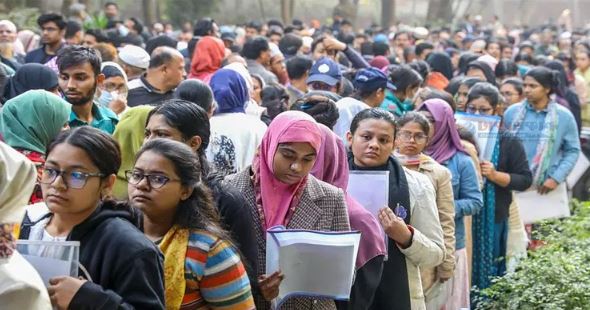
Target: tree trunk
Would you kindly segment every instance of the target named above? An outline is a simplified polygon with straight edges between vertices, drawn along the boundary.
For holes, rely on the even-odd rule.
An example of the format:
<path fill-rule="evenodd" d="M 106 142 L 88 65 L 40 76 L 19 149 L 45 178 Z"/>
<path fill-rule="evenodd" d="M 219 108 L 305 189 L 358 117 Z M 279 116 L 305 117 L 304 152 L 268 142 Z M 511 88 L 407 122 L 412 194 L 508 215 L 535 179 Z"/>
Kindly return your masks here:
<path fill-rule="evenodd" d="M 281 0 L 281 14 L 282 20 L 284 24 L 289 24 L 292 22 L 293 14 L 294 0 Z"/>
<path fill-rule="evenodd" d="M 393 25 L 395 18 L 395 0 L 381 0 L 381 25 L 383 29 L 388 29 Z"/>
<path fill-rule="evenodd" d="M 354 25 L 356 24 L 357 10 L 358 8 L 356 4 L 358 2 L 352 2 L 349 0 L 339 0 L 339 4 L 335 7 L 333 12 L 333 16 L 339 16 L 350 21 Z"/>
<path fill-rule="evenodd" d="M 156 18 L 155 6 L 153 0 L 142 0 L 144 11 L 144 25 L 147 27 L 151 28 L 151 25 L 155 22 Z"/>
<path fill-rule="evenodd" d="M 430 21 L 446 21 L 450 22 L 453 17 L 452 8 L 452 0 L 430 0 L 428 5 L 427 20 Z"/>

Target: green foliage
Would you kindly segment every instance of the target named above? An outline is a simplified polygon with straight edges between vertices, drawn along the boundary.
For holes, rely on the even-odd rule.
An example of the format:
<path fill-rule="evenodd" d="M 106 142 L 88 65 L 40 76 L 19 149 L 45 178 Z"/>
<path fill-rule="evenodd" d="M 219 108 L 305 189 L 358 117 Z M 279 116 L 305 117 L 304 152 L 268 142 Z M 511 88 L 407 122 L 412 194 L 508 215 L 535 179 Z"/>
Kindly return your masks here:
<path fill-rule="evenodd" d="M 96 15 L 92 16 L 91 15 L 91 20 L 85 22 L 83 26 L 85 30 L 92 29 L 107 29 L 108 19 L 102 11 Z"/>
<path fill-rule="evenodd" d="M 476 298 L 478 310 L 506 309 L 590 309 L 590 202 L 581 203 L 573 202 L 572 207 L 573 216 L 567 219 L 546 221 L 540 224 L 537 237 L 548 244 L 539 249 L 529 253 L 529 257 L 521 262 L 515 272 L 494 280 L 492 286 L 479 292 L 480 297 Z"/>
<path fill-rule="evenodd" d="M 169 20 L 176 26 L 181 26 L 185 22 L 190 22 L 192 23 L 199 18 L 212 15 L 217 9 L 218 1 L 204 0 L 166 0 L 166 14 Z M 231 12 L 231 14 L 235 14 L 238 12 Z"/>
<path fill-rule="evenodd" d="M 25 29 L 34 30 L 38 30 L 37 19 L 41 13 L 38 8 L 30 8 L 16 8 L 11 10 L 7 13 L 0 13 L 0 20 L 6 19 L 12 21 L 17 27 L 19 31 Z"/>

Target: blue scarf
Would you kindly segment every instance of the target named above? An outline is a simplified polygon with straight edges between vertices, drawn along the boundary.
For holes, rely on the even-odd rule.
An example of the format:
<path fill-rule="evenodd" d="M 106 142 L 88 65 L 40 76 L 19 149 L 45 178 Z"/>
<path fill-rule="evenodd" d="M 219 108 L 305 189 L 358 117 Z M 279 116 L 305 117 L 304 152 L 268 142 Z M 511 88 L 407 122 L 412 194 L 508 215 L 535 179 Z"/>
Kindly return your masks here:
<path fill-rule="evenodd" d="M 473 242 L 472 285 L 482 289 L 489 287 L 490 285 L 491 276 L 496 274 L 495 269 L 494 254 L 493 256 L 494 246 L 495 216 L 495 207 L 496 203 L 495 196 L 495 184 L 486 179 L 483 192 L 484 205 L 482 210 L 473 216 L 472 230 L 473 236 Z M 491 161 L 495 168 L 498 166 L 500 149 L 500 138 L 498 138 L 495 145 Z"/>
<path fill-rule="evenodd" d="M 235 71 L 228 69 L 219 69 L 212 77 L 209 84 L 212 90 L 216 102 L 218 106 L 215 113 L 245 113 L 245 108 L 249 98 L 249 94 L 245 80 Z"/>

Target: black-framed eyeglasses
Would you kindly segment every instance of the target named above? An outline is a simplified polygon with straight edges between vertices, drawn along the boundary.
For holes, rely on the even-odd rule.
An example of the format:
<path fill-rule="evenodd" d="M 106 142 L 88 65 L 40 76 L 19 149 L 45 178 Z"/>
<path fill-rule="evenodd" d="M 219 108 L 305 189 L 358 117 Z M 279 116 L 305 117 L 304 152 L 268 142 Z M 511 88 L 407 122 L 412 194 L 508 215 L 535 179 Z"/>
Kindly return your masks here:
<path fill-rule="evenodd" d="M 466 110 L 468 113 L 475 114 L 490 114 L 493 110 L 493 108 L 476 108 L 470 105 L 469 104 L 466 108 Z"/>
<path fill-rule="evenodd" d="M 406 131 L 399 131 L 397 135 L 397 137 L 401 140 L 405 142 L 409 142 L 413 139 L 416 143 L 421 144 L 423 144 L 427 142 L 428 136 L 422 133 L 413 134 L 413 133 Z"/>
<path fill-rule="evenodd" d="M 168 177 L 161 174 L 146 174 L 142 172 L 134 170 L 126 170 L 125 173 L 126 179 L 129 183 L 133 185 L 138 185 L 146 177 L 148 184 L 151 188 L 158 189 L 165 185 L 169 182 L 175 182 L 181 180 L 173 180 Z"/>
<path fill-rule="evenodd" d="M 43 184 L 52 184 L 56 180 L 58 176 L 61 176 L 68 188 L 79 189 L 83 188 L 86 184 L 88 179 L 91 177 L 103 177 L 106 175 L 99 173 L 88 173 L 77 171 L 69 171 L 56 169 L 48 167 L 43 167 L 41 177 L 39 182 Z"/>

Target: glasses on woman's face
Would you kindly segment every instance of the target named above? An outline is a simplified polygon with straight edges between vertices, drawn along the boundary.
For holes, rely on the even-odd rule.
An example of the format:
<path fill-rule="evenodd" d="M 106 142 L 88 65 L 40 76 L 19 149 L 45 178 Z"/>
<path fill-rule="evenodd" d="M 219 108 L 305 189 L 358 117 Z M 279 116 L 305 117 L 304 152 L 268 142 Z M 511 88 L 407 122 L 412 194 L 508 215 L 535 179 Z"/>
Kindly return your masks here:
<path fill-rule="evenodd" d="M 56 180 L 58 176 L 61 176 L 68 188 L 79 189 L 83 188 L 86 184 L 88 179 L 91 177 L 104 177 L 104 174 L 98 173 L 88 173 L 77 171 L 70 171 L 60 170 L 48 167 L 44 167 L 42 171 L 42 175 L 39 182 L 43 184 L 52 184 Z"/>
<path fill-rule="evenodd" d="M 406 131 L 401 131 L 399 132 L 398 132 L 397 136 L 401 141 L 405 142 L 409 142 L 413 139 L 417 144 L 423 144 L 427 142 L 428 136 L 427 135 L 423 133 L 419 133 L 413 134 L 412 132 Z"/>
<path fill-rule="evenodd" d="M 489 107 L 487 108 L 477 108 L 471 105 L 469 105 L 466 107 L 466 111 L 469 113 L 474 114 L 486 114 L 484 115 L 491 114 L 492 110 L 494 109 Z"/>
<path fill-rule="evenodd" d="M 126 170 L 125 173 L 126 179 L 130 184 L 134 185 L 138 185 L 144 178 L 147 179 L 148 185 L 152 188 L 157 189 L 161 188 L 169 182 L 174 181 L 180 181 L 178 180 L 172 180 L 166 176 L 159 174 L 146 174 L 142 172 L 133 170 Z"/>

